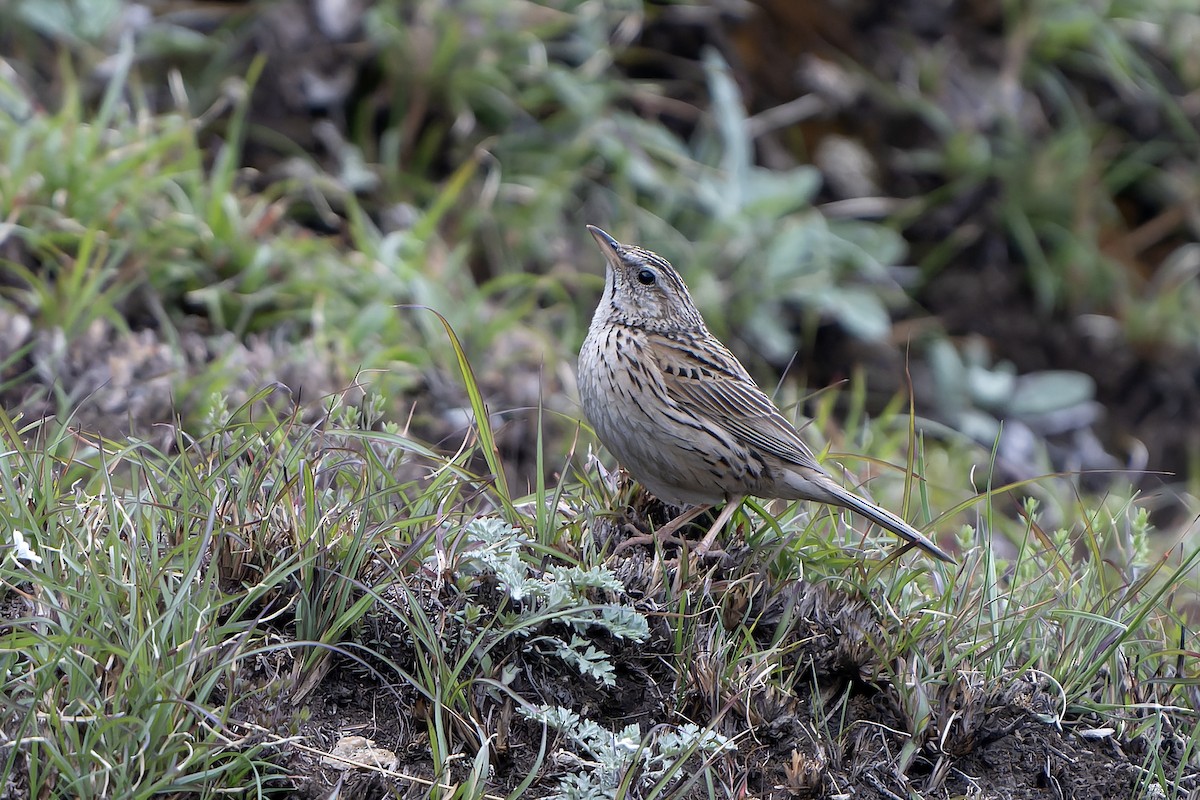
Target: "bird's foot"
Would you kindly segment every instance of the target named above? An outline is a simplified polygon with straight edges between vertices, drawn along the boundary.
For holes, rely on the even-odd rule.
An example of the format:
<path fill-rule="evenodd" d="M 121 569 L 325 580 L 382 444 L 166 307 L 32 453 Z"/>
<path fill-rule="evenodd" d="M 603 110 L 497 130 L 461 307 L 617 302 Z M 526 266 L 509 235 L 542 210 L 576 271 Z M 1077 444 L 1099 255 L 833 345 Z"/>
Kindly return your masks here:
<path fill-rule="evenodd" d="M 663 546 L 671 544 L 682 547 L 685 542 L 679 537 L 675 535 L 677 529 L 671 529 L 670 524 L 650 533 L 643 533 L 630 524 L 626 524 L 625 529 L 634 534 L 629 538 L 622 541 L 616 545 L 612 552 L 614 556 L 629 548 L 640 545 L 653 546 Z"/>
<path fill-rule="evenodd" d="M 677 534 L 685 526 L 712 507 L 711 505 L 701 505 L 685 511 L 669 522 L 651 533 L 642 533 L 629 524 L 625 527 L 633 530 L 635 535 L 617 545 L 613 552 L 614 555 L 632 546 L 642 544 L 673 544 L 682 547 L 685 543 Z"/>

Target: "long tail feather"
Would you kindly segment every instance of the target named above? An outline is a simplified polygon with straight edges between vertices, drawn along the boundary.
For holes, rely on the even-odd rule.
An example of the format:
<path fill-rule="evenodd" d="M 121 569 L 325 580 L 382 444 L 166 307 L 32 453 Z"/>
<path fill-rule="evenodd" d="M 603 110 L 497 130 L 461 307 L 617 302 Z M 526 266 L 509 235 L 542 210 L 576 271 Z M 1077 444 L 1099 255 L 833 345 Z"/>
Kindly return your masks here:
<path fill-rule="evenodd" d="M 905 540 L 915 545 L 932 556 L 949 563 L 956 563 L 954 558 L 898 516 L 839 486 L 831 480 L 827 488 L 835 498 L 833 502 L 858 513 Z"/>

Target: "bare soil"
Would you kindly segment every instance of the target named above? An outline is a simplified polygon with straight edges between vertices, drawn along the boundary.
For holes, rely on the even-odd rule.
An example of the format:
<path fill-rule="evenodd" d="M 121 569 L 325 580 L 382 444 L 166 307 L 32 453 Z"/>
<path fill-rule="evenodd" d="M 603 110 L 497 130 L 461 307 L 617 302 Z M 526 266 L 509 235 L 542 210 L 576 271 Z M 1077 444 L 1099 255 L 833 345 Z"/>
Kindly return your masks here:
<path fill-rule="evenodd" d="M 803 676 L 790 691 L 719 680 L 701 664 L 678 662 L 663 611 L 662 582 L 673 577 L 648 551 L 634 552 L 616 564 L 639 608 L 651 615 L 653 638 L 638 646 L 598 636 L 593 643 L 611 655 L 619 670 L 612 688 L 582 678 L 533 650 L 517 647 L 496 656 L 520 676 L 510 687 L 529 702 L 573 707 L 612 731 L 636 722 L 645 735 L 662 723 L 697 722 L 736 739 L 739 747 L 707 764 L 724 785 L 717 794 L 765 798 L 842 797 L 893 800 L 898 797 L 1027 799 L 1074 798 L 1097 800 L 1149 796 L 1143 786 L 1144 743 L 1124 740 L 1093 719 L 1059 715 L 1056 690 L 1032 673 L 1014 674 L 1002 684 L 986 686 L 966 674 L 953 686 L 927 686 L 932 716 L 929 734 L 904 769 L 898 767 L 908 723 L 877 659 L 887 651 L 887 630 L 867 599 L 800 582 L 776 583 L 758 571 L 747 551 L 727 559 L 694 584 L 712 587 L 695 605 L 698 637 L 711 625 L 740 631 L 763 643 L 780 636 L 788 654 L 784 672 Z M 339 736 L 355 732 L 396 753 L 405 779 L 331 769 L 313 752 L 296 750 L 287 761 L 288 773 L 298 777 L 297 797 L 323 798 L 340 783 L 356 797 L 422 796 L 431 775 L 425 704 L 401 683 L 381 681 L 348 661 L 335 661 L 327 676 L 302 704 L 306 717 L 298 729 L 308 746 L 327 750 Z M 494 726 L 491 793 L 504 796 L 523 780 L 539 761 L 543 728 L 520 717 L 509 699 L 500 701 L 479 690 L 473 717 Z M 523 796 L 551 797 L 561 776 L 581 768 L 576 746 L 551 730 L 538 777 Z M 707 798 L 705 784 L 687 785 L 688 772 L 673 784 L 670 797 Z M 373 635 L 401 644 L 406 636 L 378 617 Z M 1180 799 L 1200 790 L 1200 775 L 1191 774 L 1177 784 Z M 415 667 L 401 645 L 383 654 L 407 670 Z M 733 579 L 757 587 L 749 596 L 728 590 Z M 784 624 L 784 605 L 794 612 Z M 705 765 L 693 757 L 696 774 Z M 464 764 L 476 756 L 464 751 Z"/>

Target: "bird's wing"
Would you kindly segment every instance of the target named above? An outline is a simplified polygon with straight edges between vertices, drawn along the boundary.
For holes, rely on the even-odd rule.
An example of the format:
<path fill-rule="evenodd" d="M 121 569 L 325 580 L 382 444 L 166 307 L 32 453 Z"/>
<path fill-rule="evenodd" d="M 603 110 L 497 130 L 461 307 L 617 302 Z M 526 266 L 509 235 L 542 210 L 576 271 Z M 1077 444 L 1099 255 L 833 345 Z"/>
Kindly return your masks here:
<path fill-rule="evenodd" d="M 655 355 L 667 397 L 680 406 L 718 425 L 753 449 L 799 466 L 824 471 L 795 429 L 753 380 L 739 361 L 711 335 L 675 336 L 658 334 L 650 336 L 648 351 Z"/>

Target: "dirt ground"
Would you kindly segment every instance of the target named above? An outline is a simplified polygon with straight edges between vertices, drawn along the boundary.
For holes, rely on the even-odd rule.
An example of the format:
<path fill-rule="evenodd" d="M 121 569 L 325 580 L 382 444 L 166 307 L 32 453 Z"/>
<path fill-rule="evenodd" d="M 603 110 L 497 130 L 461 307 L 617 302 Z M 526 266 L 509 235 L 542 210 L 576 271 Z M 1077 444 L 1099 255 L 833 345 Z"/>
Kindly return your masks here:
<path fill-rule="evenodd" d="M 586 709 L 593 720 L 614 731 L 636 722 L 645 734 L 662 722 L 715 721 L 714 730 L 737 739 L 737 751 L 719 755 L 709 766 L 721 782 L 717 795 L 766 798 L 835 797 L 893 800 L 899 797 L 1034 800 L 1069 798 L 1092 800 L 1145 797 L 1142 741 L 1125 741 L 1093 720 L 1056 716 L 1057 694 L 1033 674 L 1015 675 L 1003 685 L 981 686 L 967 678 L 954 687 L 931 687 L 933 730 L 904 776 L 896 768 L 906 729 L 892 687 L 875 679 L 879 669 L 867 640 L 886 634 L 863 600 L 821 587 L 799 584 L 769 587 L 747 600 L 759 622 L 748 633 L 763 643 L 779 634 L 777 610 L 786 600 L 799 611 L 783 635 L 795 667 L 811 677 L 787 691 L 696 684 L 690 692 L 675 688 L 699 677 L 694 665 L 674 663 L 668 628 L 659 616 L 652 639 L 639 647 L 598 637 L 594 643 L 611 654 L 619 667 L 615 686 L 607 690 L 530 651 L 517 647 L 500 656 L 521 675 L 511 688 L 529 701 Z M 398 771 L 409 779 L 335 770 L 310 751 L 294 751 L 287 770 L 298 778 L 298 797 L 323 798 L 337 786 L 354 797 L 423 796 L 430 775 L 426 707 L 403 684 L 378 682 L 353 665 L 339 661 L 304 704 L 308 716 L 298 729 L 309 747 L 325 751 L 349 731 L 399 755 Z M 523 780 L 538 759 L 544 730 L 523 718 L 510 706 L 478 692 L 474 714 L 480 720 L 508 719 L 494 743 L 492 794 L 504 796 Z M 552 796 L 559 778 L 581 765 L 571 741 L 550 733 L 542 772 L 524 796 Z M 620 568 L 643 609 L 657 608 L 653 586 L 641 580 L 654 572 L 649 554 L 636 554 Z M 706 785 L 685 786 L 677 780 L 669 797 L 707 798 Z M 388 631 L 388 620 L 376 619 L 378 640 L 403 642 L 403 631 Z M 737 624 L 728 609 L 710 605 L 711 625 Z M 1200 775 L 1190 775 L 1178 784 L 1178 798 L 1200 791 Z M 408 668 L 403 645 L 382 654 Z M 669 706 L 671 697 L 686 698 L 678 708 Z M 722 573 L 716 572 L 711 585 L 721 587 Z M 826 719 L 823 730 L 814 726 L 814 719 Z M 744 581 L 745 564 L 734 567 Z"/>

